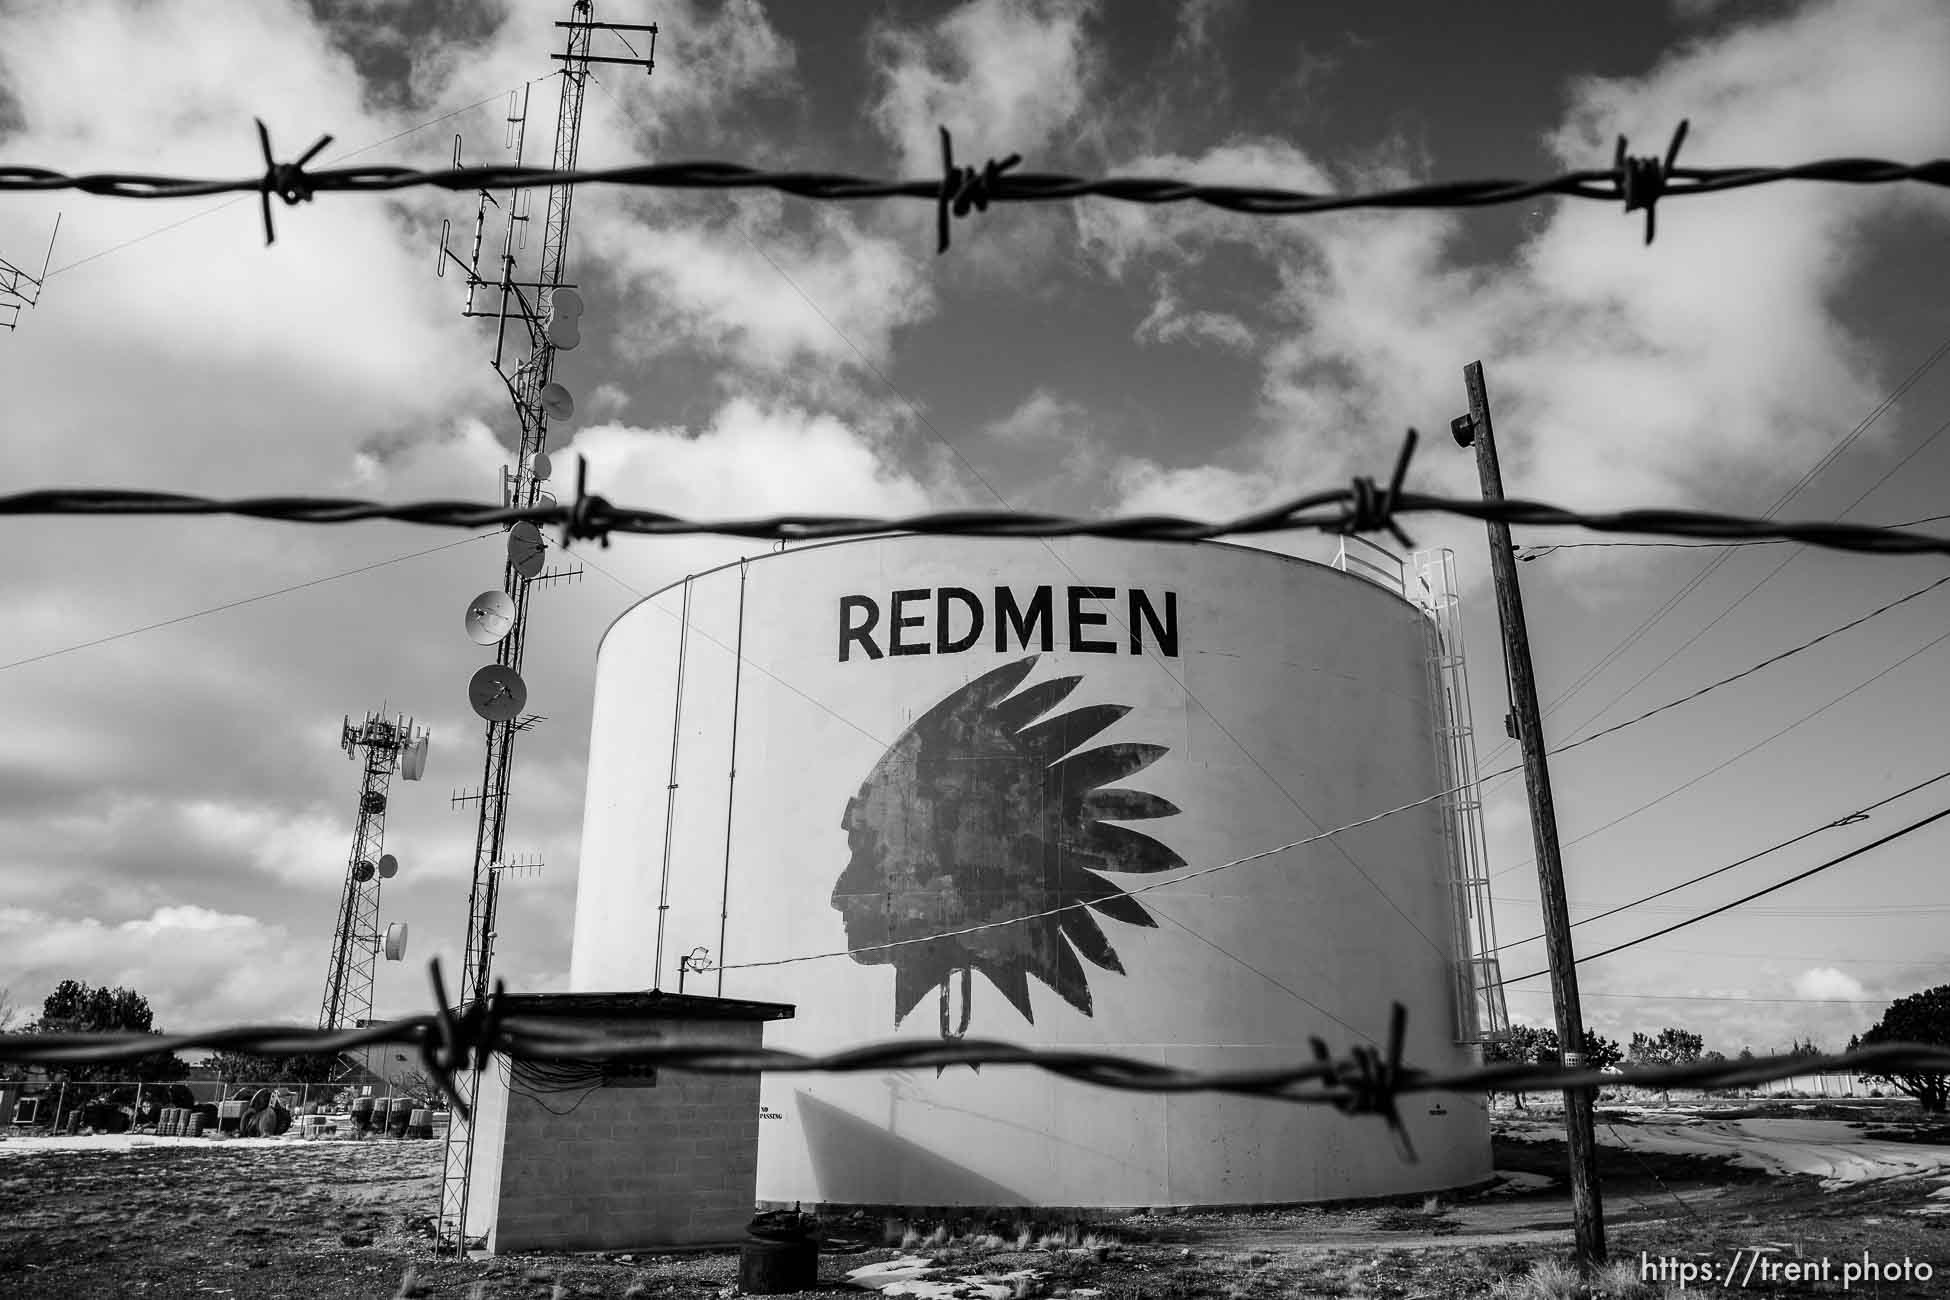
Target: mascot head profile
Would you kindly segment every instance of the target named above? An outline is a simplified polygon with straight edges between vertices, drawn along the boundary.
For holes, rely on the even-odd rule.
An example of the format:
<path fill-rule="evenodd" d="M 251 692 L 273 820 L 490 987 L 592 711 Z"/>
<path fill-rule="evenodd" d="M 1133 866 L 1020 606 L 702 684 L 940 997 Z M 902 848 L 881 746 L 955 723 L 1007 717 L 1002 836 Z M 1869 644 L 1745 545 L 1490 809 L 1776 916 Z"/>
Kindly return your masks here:
<path fill-rule="evenodd" d="M 1083 746 L 1130 711 L 1125 705 L 1093 705 L 1053 713 L 1083 679 L 1059 676 L 1019 690 L 1039 657 L 1033 655 L 985 673 L 947 696 L 908 726 L 876 763 L 843 813 L 851 857 L 833 892 L 856 963 L 893 966 L 896 1026 L 933 989 L 942 989 L 945 1035 L 947 981 L 959 970 L 964 981 L 964 1030 L 968 973 L 978 970 L 1026 1020 L 1033 1021 L 1028 980 L 1034 977 L 1085 1016 L 1092 1014 L 1092 989 L 1082 961 L 1122 975 L 1123 966 L 1097 915 L 1145 928 L 1156 924 L 1144 906 L 1098 873 L 1158 873 L 1186 865 L 1172 849 L 1120 822 L 1175 816 L 1180 810 L 1164 798 L 1116 785 L 1169 751 L 1162 745 L 1128 743 Z"/>

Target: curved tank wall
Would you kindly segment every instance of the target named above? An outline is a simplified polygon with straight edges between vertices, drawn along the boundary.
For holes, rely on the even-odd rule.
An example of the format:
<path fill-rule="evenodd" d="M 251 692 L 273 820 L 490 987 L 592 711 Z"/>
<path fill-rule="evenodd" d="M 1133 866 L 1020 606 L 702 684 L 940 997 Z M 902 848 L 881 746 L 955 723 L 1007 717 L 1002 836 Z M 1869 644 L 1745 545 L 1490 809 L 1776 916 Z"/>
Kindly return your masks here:
<path fill-rule="evenodd" d="M 890 1038 L 967 1036 L 1111 1051 L 1199 1068 L 1247 1068 L 1306 1059 L 1312 1034 L 1339 1050 L 1385 1039 L 1391 1001 L 1408 1006 L 1408 1062 L 1437 1071 L 1468 1064 L 1455 1039 L 1453 916 L 1438 803 L 1207 875 L 1191 873 L 1366 817 L 1441 789 L 1425 617 L 1401 598 L 1334 569 L 1246 548 L 1076 539 L 1056 542 L 895 537 L 800 548 L 715 570 L 652 595 L 615 621 L 599 652 L 571 978 L 575 991 L 677 988 L 680 959 L 701 947 L 721 969 L 686 976 L 685 992 L 794 1003 L 797 1018 L 767 1027 L 767 1045 L 812 1052 Z M 761 1097 L 760 1199 L 845 1204 L 1121 1207 L 1293 1202 L 1444 1189 L 1490 1176 L 1487 1116 L 1474 1098 L 1442 1095 L 1403 1102 L 1417 1163 L 1404 1162 L 1380 1120 L 1269 1100 L 1111 1092 L 1018 1066 L 846 1075 L 767 1075 Z"/>

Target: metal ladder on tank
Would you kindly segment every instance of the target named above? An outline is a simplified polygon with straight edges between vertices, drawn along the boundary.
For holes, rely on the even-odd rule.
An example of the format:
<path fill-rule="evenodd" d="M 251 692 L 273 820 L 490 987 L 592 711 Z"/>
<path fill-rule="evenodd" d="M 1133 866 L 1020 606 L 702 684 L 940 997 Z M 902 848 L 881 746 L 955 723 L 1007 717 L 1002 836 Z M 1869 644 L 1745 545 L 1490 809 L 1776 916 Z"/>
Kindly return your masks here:
<path fill-rule="evenodd" d="M 1424 610 L 1432 633 L 1431 690 L 1439 709 L 1438 739 L 1444 788 L 1442 826 L 1447 846 L 1455 928 L 1457 1042 L 1480 1045 L 1507 1036 L 1509 1023 L 1502 986 L 1489 884 L 1486 847 L 1463 636 L 1461 597 L 1452 549 L 1415 551 L 1404 573 L 1404 594 Z"/>

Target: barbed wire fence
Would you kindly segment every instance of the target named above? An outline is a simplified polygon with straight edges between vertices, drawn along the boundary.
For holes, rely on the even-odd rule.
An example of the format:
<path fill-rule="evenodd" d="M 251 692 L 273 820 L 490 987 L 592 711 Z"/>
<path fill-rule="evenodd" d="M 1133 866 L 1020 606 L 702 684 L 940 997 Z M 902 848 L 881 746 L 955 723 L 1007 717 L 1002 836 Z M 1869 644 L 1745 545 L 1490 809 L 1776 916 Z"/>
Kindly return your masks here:
<path fill-rule="evenodd" d="M 774 1073 L 853 1073 L 969 1066 L 1028 1066 L 1070 1080 L 1115 1090 L 1157 1093 L 1211 1092 L 1333 1107 L 1345 1114 L 1379 1116 L 1410 1159 L 1415 1159 L 1397 1102 L 1403 1097 L 1428 1093 L 1524 1092 L 1606 1087 L 1725 1089 L 1752 1086 L 1802 1074 L 1850 1071 L 1866 1074 L 1950 1073 L 1950 1048 L 1917 1043 L 1879 1043 L 1832 1056 L 1789 1056 L 1604 1070 L 1515 1063 L 1441 1072 L 1418 1069 L 1403 1061 L 1408 1010 L 1393 1003 L 1385 1048 L 1360 1044 L 1337 1057 L 1322 1038 L 1310 1037 L 1312 1061 L 1248 1070 L 1190 1070 L 1112 1053 L 1026 1046 L 997 1040 L 881 1041 L 823 1054 L 809 1054 L 737 1043 L 683 1042 L 573 1026 L 551 1017 L 505 1015 L 500 981 L 488 998 L 452 1009 L 437 958 L 428 964 L 435 1011 L 354 1030 L 319 1030 L 277 1026 L 240 1026 L 183 1034 L 76 1033 L 0 1035 L 0 1062 L 48 1067 L 121 1062 L 161 1052 L 205 1049 L 239 1051 L 271 1056 L 346 1052 L 378 1044 L 409 1045 L 463 1122 L 471 1115 L 452 1078 L 456 1070 L 485 1068 L 492 1055 L 531 1061 L 599 1061 L 722 1075 Z"/>
<path fill-rule="evenodd" d="M 1492 501 L 1415 493 L 1401 487 L 1420 435 L 1409 429 L 1387 488 L 1360 476 L 1348 487 L 1311 492 L 1266 509 L 1219 521 L 1153 514 L 1092 519 L 1010 510 L 954 510 L 895 517 L 796 514 L 700 520 L 616 504 L 588 490 L 587 460 L 579 456 L 575 496 L 568 504 L 515 507 L 445 499 L 400 503 L 300 495 L 220 499 L 186 494 L 99 488 L 39 489 L 0 496 L 0 515 L 227 515 L 285 522 L 331 524 L 379 520 L 468 529 L 525 522 L 560 529 L 562 545 L 594 538 L 606 546 L 612 533 L 657 536 L 710 534 L 775 541 L 809 541 L 888 534 L 979 537 L 1092 537 L 1179 542 L 1288 531 L 1313 531 L 1345 535 L 1387 531 L 1405 546 L 1415 546 L 1397 517 L 1417 513 L 1442 513 L 1511 524 L 1584 528 L 1593 531 L 1726 539 L 1777 538 L 1830 549 L 1876 554 L 1950 554 L 1950 538 L 1879 525 L 1821 521 L 1794 522 L 1665 507 L 1588 512 L 1516 497 Z"/>
<path fill-rule="evenodd" d="M 998 204 L 1069 201 L 1094 197 L 1150 206 L 1193 202 L 1229 212 L 1268 217 L 1369 209 L 1476 208 L 1556 196 L 1623 204 L 1624 212 L 1644 211 L 1646 244 L 1654 240 L 1658 202 L 1796 180 L 1860 186 L 1912 182 L 1950 187 L 1950 159 L 1913 164 L 1870 158 L 1833 158 L 1786 166 L 1679 167 L 1676 160 L 1691 125 L 1682 119 L 1663 156 L 1630 156 L 1626 137 L 1619 135 L 1610 167 L 1570 171 L 1540 179 L 1466 179 L 1347 194 L 1325 194 L 1274 187 L 1204 184 L 1181 179 L 1018 172 L 1020 153 L 976 167 L 956 164 L 950 131 L 941 126 L 942 175 L 935 179 L 888 180 L 834 172 L 761 170 L 726 161 L 693 161 L 565 171 L 508 165 L 423 170 L 386 165 L 308 169 L 308 164 L 334 139 L 325 134 L 293 162 L 277 162 L 267 127 L 256 120 L 264 171 L 256 176 L 222 179 L 116 172 L 72 174 L 33 165 L 0 166 L 0 192 L 72 191 L 125 199 L 191 198 L 234 193 L 258 193 L 267 245 L 275 242 L 271 197 L 291 206 L 331 192 L 384 193 L 422 186 L 458 191 L 576 185 L 717 191 L 768 189 L 803 199 L 845 202 L 901 198 L 929 201 L 936 206 L 937 254 L 949 248 L 951 221 Z"/>
<path fill-rule="evenodd" d="M 408 1045 L 463 1121 L 471 1117 L 452 1077 L 497 1055 L 524 1060 L 617 1062 L 713 1074 L 880 1071 L 955 1066 L 1027 1066 L 1093 1086 L 1154 1093 L 1216 1092 L 1334 1108 L 1383 1119 L 1411 1159 L 1397 1099 L 1414 1094 L 1542 1091 L 1606 1086 L 1738 1088 L 1813 1072 L 1950 1073 L 1950 1048 L 1887 1042 L 1828 1057 L 1788 1056 L 1606 1071 L 1517 1063 L 1433 1073 L 1404 1062 L 1407 1009 L 1394 1003 L 1385 1047 L 1359 1044 L 1337 1057 L 1322 1038 L 1309 1038 L 1312 1061 L 1252 1070 L 1191 1070 L 1109 1053 L 1032 1047 L 991 1040 L 887 1041 L 816 1055 L 739 1044 L 673 1043 L 501 1012 L 503 989 L 456 1012 L 436 961 L 429 967 L 436 1011 L 350 1031 L 243 1025 L 189 1034 L 0 1034 L 0 1062 L 47 1067 L 127 1061 L 162 1051 L 209 1049 L 287 1055 L 346 1052 L 379 1044 Z M 455 191 L 591 184 L 702 191 L 765 189 L 816 201 L 923 200 L 936 205 L 937 254 L 949 249 L 951 222 L 997 204 L 1103 199 L 1154 206 L 1187 203 L 1264 218 L 1364 209 L 1475 208 L 1550 196 L 1612 202 L 1645 214 L 1645 243 L 1653 242 L 1659 201 L 1791 181 L 1870 185 L 1911 182 L 1950 187 L 1950 159 L 1913 163 L 1840 157 L 1788 166 L 1697 168 L 1676 165 L 1690 125 L 1682 120 L 1663 156 L 1632 157 L 1621 135 L 1610 166 L 1530 180 L 1473 179 L 1343 195 L 1168 179 L 1019 172 L 1020 155 L 958 166 L 949 132 L 941 128 L 942 176 L 892 181 L 825 171 L 766 171 L 713 160 L 572 171 L 496 166 L 424 171 L 392 165 L 307 169 L 332 138 L 324 135 L 293 162 L 277 162 L 267 127 L 257 122 L 264 172 L 227 180 L 119 172 L 72 174 L 34 166 L 0 165 L 0 193 L 75 191 L 103 197 L 155 199 L 258 193 L 267 245 L 275 242 L 271 198 L 293 207 L 322 193 L 386 193 L 419 186 Z M 702 521 L 614 504 L 587 489 L 587 461 L 580 461 L 571 503 L 521 508 L 438 500 L 398 503 L 298 495 L 231 499 L 101 488 L 42 489 L 0 496 L 0 515 L 230 515 L 286 522 L 333 524 L 379 519 L 464 529 L 526 522 L 560 529 L 562 544 L 626 534 L 657 536 L 705 534 L 798 542 L 891 533 L 977 537 L 1096 537 L 1179 542 L 1286 531 L 1359 534 L 1385 531 L 1412 547 L 1399 516 L 1439 512 L 1487 521 L 1727 542 L 1786 541 L 1871 554 L 1950 554 L 1950 539 L 1892 527 L 1838 522 L 1791 522 L 1674 508 L 1587 512 L 1520 498 L 1492 502 L 1414 493 L 1402 486 L 1419 435 L 1409 430 L 1386 488 L 1365 477 L 1236 518 L 1214 521 L 1159 514 L 1092 519 L 1013 511 L 956 510 L 890 518 L 805 514 Z"/>

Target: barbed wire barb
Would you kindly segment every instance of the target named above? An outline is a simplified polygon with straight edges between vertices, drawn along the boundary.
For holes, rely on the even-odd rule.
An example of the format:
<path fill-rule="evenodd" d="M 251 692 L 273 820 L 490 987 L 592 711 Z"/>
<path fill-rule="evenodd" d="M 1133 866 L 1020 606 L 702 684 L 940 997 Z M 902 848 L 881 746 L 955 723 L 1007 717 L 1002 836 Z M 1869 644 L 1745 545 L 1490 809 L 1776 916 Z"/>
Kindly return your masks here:
<path fill-rule="evenodd" d="M 1654 242 L 1656 203 L 1665 194 L 1680 149 L 1688 132 L 1690 120 L 1682 119 L 1676 129 L 1663 160 L 1655 156 L 1629 157 L 1626 137 L 1622 133 L 1617 139 L 1614 163 L 1618 188 L 1624 200 L 1626 214 L 1642 208 L 1645 213 L 1645 245 L 1649 247 Z"/>
<path fill-rule="evenodd" d="M 603 550 L 610 547 L 609 520 L 615 510 L 605 497 L 587 492 L 588 463 L 585 455 L 578 454 L 574 500 L 562 522 L 562 546 L 566 552 L 575 540 L 595 538 Z"/>
<path fill-rule="evenodd" d="M 1022 162 L 1021 154 L 1013 153 L 999 163 L 991 157 L 981 169 L 957 167 L 954 161 L 951 134 L 945 126 L 938 126 L 943 158 L 943 178 L 937 209 L 938 256 L 944 254 L 950 246 L 950 214 L 956 218 L 965 217 L 971 207 L 985 213 L 1002 174 Z"/>
<path fill-rule="evenodd" d="M 289 207 L 314 198 L 314 185 L 303 168 L 332 142 L 333 135 L 323 134 L 295 163 L 281 164 L 275 160 L 267 125 L 259 118 L 255 120 L 266 170 L 258 187 L 267 248 L 276 242 L 270 200 L 274 193 Z"/>

